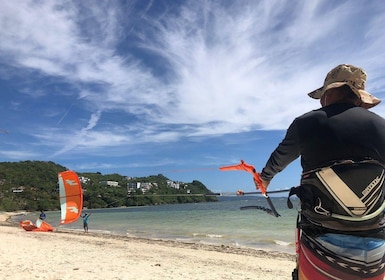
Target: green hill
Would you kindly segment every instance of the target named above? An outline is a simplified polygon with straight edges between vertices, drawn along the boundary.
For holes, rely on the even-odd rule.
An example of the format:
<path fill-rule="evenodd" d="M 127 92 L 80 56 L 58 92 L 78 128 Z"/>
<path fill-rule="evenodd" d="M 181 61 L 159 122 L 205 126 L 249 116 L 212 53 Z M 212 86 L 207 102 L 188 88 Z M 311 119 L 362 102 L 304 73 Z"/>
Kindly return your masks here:
<path fill-rule="evenodd" d="M 161 174 L 145 177 L 129 177 L 116 174 L 110 174 L 104 175 L 99 172 L 94 173 L 77 173 L 82 180 L 82 184 L 84 199 L 84 207 L 91 208 L 101 208 L 150 205 L 177 203 L 185 203 L 209 201 L 217 201 L 216 196 L 204 196 L 198 194 L 210 194 L 211 192 L 200 182 L 195 180 L 191 183 L 179 182 L 174 182 Z M 4 162 L 0 163 L 0 211 L 6 211 L 25 210 L 29 211 L 46 210 L 59 210 L 60 206 L 58 197 L 57 176 L 58 172 L 66 171 L 67 168 L 53 162 L 35 161 L 23 161 L 21 162 Z"/>

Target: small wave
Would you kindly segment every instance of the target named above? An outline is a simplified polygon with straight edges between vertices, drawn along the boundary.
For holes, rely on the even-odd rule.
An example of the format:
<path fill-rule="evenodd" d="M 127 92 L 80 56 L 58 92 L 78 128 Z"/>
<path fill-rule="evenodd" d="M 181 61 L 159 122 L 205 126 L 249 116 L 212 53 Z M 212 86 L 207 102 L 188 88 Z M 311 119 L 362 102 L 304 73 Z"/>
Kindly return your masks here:
<path fill-rule="evenodd" d="M 281 246 L 288 246 L 292 244 L 293 243 L 279 240 L 274 240 L 274 243 Z"/>
<path fill-rule="evenodd" d="M 223 235 L 216 234 L 212 234 L 198 233 L 193 233 L 192 235 L 195 237 L 207 237 L 211 239 L 216 239 L 214 238 L 218 239 L 223 237 Z"/>
<path fill-rule="evenodd" d="M 263 239 L 265 240 L 261 240 L 261 242 L 268 245 L 269 244 L 273 244 L 281 246 L 290 246 L 294 244 L 293 242 L 285 241 L 274 239 Z"/>
<path fill-rule="evenodd" d="M 206 235 L 210 238 L 222 238 L 223 236 L 222 235 L 214 234 L 208 234 Z"/>

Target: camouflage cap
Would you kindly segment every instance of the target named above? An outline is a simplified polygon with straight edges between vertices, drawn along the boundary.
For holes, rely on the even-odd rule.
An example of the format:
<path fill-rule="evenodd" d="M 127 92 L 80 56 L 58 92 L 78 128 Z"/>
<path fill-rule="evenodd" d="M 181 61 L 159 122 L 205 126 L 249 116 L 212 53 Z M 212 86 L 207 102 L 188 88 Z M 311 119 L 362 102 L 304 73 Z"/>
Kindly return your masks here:
<path fill-rule="evenodd" d="M 365 87 L 367 75 L 363 69 L 353 66 L 354 65 L 341 64 L 331 70 L 327 75 L 324 82 L 324 85 L 320 88 L 307 94 L 314 99 L 320 99 L 324 93 L 328 90 L 332 88 L 336 88 L 340 87 L 344 85 L 348 85 L 355 94 L 359 97 L 362 102 L 361 107 L 367 108 L 367 109 L 375 106 L 382 101 L 376 97 L 365 91 Z"/>

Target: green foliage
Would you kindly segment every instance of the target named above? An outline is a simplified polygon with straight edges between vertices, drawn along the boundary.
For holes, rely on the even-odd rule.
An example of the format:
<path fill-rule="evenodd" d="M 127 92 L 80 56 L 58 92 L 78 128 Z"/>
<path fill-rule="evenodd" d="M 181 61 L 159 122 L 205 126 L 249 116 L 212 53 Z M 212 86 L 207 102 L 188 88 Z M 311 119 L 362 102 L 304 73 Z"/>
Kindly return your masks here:
<path fill-rule="evenodd" d="M 54 210 L 59 208 L 57 189 L 57 173 L 66 170 L 66 168 L 53 162 L 33 161 L 24 161 L 20 162 L 4 162 L 0 163 L 0 210 L 10 211 L 21 210 L 26 210 L 35 211 L 41 209 L 50 210 Z"/>
<path fill-rule="evenodd" d="M 130 178 L 117 174 L 110 174 L 104 175 L 99 172 L 94 173 L 78 173 L 78 177 L 84 177 L 89 179 L 86 183 L 82 183 L 84 207 L 89 208 L 102 208 L 136 206 L 152 205 L 176 203 L 187 203 L 209 201 L 217 201 L 216 196 L 193 195 L 196 194 L 210 194 L 211 192 L 200 182 L 195 180 L 191 183 L 179 183 L 179 189 L 168 186 L 169 179 L 161 174 L 144 177 Z M 23 161 L 21 162 L 4 162 L 0 163 L 0 211 L 8 211 L 25 210 L 29 211 L 48 210 L 60 210 L 60 205 L 58 197 L 57 178 L 58 173 L 68 169 L 53 162 L 33 161 Z M 152 183 L 153 187 L 144 193 L 139 189 L 128 194 L 127 187 L 128 182 Z M 101 181 L 117 181 L 120 186 L 114 187 L 100 184 Z"/>

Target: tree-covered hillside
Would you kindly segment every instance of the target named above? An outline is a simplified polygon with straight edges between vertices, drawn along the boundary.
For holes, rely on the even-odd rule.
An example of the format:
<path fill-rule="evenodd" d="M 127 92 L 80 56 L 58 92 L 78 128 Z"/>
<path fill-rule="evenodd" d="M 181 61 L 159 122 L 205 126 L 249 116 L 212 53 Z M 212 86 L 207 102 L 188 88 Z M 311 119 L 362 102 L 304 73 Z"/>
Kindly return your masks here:
<path fill-rule="evenodd" d="M 169 203 L 183 203 L 209 201 L 217 201 L 216 196 L 193 195 L 196 194 L 210 194 L 211 192 L 200 182 L 195 180 L 191 183 L 177 182 L 178 189 L 170 186 L 171 179 L 165 177 L 161 174 L 147 177 L 128 177 L 117 174 L 110 174 L 104 175 L 99 172 L 95 173 L 77 173 L 80 178 L 84 179 L 82 184 L 84 200 L 84 207 L 91 208 L 101 208 L 131 206 L 153 205 Z M 68 169 L 53 162 L 33 161 L 23 161 L 21 162 L 4 162 L 0 163 L 0 211 L 6 211 L 25 210 L 29 211 L 46 210 L 60 210 L 60 205 L 58 197 L 57 176 L 58 173 Z M 150 188 L 146 190 L 140 188 L 130 189 L 126 186 L 130 183 L 135 186 L 139 183 L 144 184 L 149 183 Z M 119 186 L 111 186 L 102 183 L 108 181 L 117 182 Z"/>

